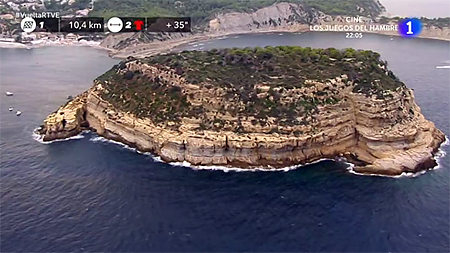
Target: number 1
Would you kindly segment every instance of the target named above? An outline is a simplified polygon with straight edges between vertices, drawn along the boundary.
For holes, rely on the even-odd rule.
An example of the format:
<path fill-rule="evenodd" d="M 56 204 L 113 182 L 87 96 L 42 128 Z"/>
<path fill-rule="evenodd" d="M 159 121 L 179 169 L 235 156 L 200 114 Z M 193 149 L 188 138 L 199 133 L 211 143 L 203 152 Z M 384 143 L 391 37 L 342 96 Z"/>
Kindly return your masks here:
<path fill-rule="evenodd" d="M 408 27 L 407 35 L 408 34 L 413 34 L 412 27 L 412 22 L 410 21 L 406 23 Z"/>
<path fill-rule="evenodd" d="M 40 24 L 40 28 L 43 29 L 44 27 L 44 21 L 42 21 L 38 24 Z"/>

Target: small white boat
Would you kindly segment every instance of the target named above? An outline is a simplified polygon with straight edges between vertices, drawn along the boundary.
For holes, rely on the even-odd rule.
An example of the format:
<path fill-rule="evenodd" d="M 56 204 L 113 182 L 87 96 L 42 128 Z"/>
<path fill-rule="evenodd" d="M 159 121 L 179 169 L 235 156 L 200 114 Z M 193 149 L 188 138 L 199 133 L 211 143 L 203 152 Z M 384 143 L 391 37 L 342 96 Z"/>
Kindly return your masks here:
<path fill-rule="evenodd" d="M 11 107 L 9 107 L 9 111 L 13 111 L 13 108 Z"/>
<path fill-rule="evenodd" d="M 390 40 L 393 41 L 393 38 L 391 36 Z"/>
<path fill-rule="evenodd" d="M 18 116 L 19 116 L 23 113 L 21 111 L 17 111 L 16 114 Z"/>
<path fill-rule="evenodd" d="M 11 92 L 6 92 L 6 96 L 13 96 L 13 93 Z"/>
<path fill-rule="evenodd" d="M 450 67 L 450 66 L 437 66 L 434 68 L 439 69 L 449 69 Z"/>

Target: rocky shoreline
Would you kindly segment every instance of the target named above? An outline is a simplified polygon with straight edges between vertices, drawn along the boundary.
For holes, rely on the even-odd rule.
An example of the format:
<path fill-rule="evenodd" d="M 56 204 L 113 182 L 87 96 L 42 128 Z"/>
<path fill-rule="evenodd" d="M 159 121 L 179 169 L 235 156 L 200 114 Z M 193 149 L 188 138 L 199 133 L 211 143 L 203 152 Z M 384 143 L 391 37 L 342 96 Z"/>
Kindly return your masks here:
<path fill-rule="evenodd" d="M 312 86 L 301 91 L 306 94 L 322 92 L 331 88 L 341 99 L 338 103 L 319 106 L 316 120 L 306 126 L 297 126 L 305 132 L 298 136 L 288 134 L 267 132 L 263 127 L 251 125 L 250 120 L 241 122 L 247 133 L 239 133 L 224 129 L 219 131 L 201 130 L 193 127 L 195 119 L 183 119 L 178 128 L 174 129 L 169 122 L 158 124 L 147 118 L 141 118 L 118 109 L 109 102 L 104 100 L 101 94 L 106 91 L 101 82 L 96 81 L 92 88 L 61 107 L 47 118 L 39 131 L 45 141 L 66 138 L 77 134 L 84 130 L 89 129 L 106 138 L 124 143 L 143 152 L 150 152 L 161 157 L 165 162 L 188 162 L 193 165 L 213 165 L 246 168 L 258 167 L 279 168 L 295 165 L 307 164 L 325 158 L 344 157 L 356 165 L 353 171 L 368 174 L 399 175 L 405 172 L 417 172 L 437 166 L 434 156 L 445 139 L 445 135 L 423 116 L 414 100 L 413 90 L 405 88 L 399 88 L 383 98 L 371 97 L 352 92 L 352 87 L 347 81 L 347 76 L 343 75 L 325 83 L 316 82 Z M 183 88 L 194 86 L 171 74 Z M 137 71 L 138 66 L 143 72 L 142 66 L 129 63 L 126 68 L 131 71 Z M 150 66 L 153 76 L 165 74 Z"/>

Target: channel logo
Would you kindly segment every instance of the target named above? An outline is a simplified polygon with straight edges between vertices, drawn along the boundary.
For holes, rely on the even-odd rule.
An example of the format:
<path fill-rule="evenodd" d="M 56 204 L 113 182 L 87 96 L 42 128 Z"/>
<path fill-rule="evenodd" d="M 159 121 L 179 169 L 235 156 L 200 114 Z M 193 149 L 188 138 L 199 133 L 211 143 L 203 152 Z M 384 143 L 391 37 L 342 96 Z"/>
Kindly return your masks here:
<path fill-rule="evenodd" d="M 407 18 L 402 20 L 401 20 L 398 25 L 398 29 L 401 36 L 406 37 L 414 37 L 418 36 L 421 32 L 423 27 L 422 23 L 419 19 L 415 18 Z"/>

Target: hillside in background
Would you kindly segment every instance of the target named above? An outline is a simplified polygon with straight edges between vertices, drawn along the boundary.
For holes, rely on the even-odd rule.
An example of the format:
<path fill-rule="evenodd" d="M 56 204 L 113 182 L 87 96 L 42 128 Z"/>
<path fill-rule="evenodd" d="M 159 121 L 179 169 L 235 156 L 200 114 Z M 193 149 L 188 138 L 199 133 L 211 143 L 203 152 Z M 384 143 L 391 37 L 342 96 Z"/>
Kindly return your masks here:
<path fill-rule="evenodd" d="M 179 1 L 181 0 L 101 0 L 95 3 L 95 9 L 90 14 L 90 16 L 101 16 L 105 17 L 118 16 L 141 16 L 145 17 L 160 16 L 187 16 L 192 17 L 194 21 L 199 22 L 205 21 L 212 17 L 214 14 L 222 12 L 253 12 L 264 7 L 277 3 L 284 2 L 302 4 L 309 8 L 314 8 L 327 14 L 336 15 L 349 15 L 378 16 L 385 8 L 376 0 L 287 0 L 283 1 L 275 0 L 188 0 Z"/>

